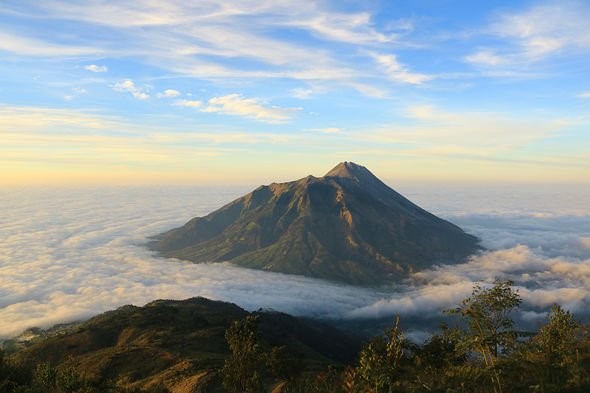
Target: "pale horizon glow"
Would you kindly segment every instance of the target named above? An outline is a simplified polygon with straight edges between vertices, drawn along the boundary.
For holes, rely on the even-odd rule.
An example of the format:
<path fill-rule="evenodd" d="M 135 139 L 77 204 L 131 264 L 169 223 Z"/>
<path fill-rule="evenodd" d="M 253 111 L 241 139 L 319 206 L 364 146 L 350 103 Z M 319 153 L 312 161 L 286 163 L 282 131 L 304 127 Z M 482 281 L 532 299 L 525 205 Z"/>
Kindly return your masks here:
<path fill-rule="evenodd" d="M 271 1 L 260 4 L 245 0 L 228 3 L 211 0 L 192 2 L 173 0 L 157 4 L 148 0 L 109 2 L 6 0 L 0 6 L 0 186 L 97 184 L 260 184 L 298 179 L 309 174 L 320 176 L 341 161 L 361 163 L 383 179 L 396 183 L 590 183 L 590 24 L 590 4 L 582 0 L 507 1 L 419 5 L 412 2 L 365 2 L 341 4 L 335 1 Z"/>

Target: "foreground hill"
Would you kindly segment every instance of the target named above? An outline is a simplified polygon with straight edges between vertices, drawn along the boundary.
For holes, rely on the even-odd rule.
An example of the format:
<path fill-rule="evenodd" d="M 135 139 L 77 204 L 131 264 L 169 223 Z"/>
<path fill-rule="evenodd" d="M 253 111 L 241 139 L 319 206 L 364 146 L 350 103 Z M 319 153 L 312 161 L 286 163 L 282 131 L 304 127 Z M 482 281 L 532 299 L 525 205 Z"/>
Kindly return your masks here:
<path fill-rule="evenodd" d="M 478 250 L 478 240 L 454 225 L 422 209 L 386 185 L 364 167 L 350 162 L 342 162 L 321 178 L 309 176 L 300 180 L 263 186 L 204 217 L 194 218 L 181 227 L 159 235 L 149 244 L 150 248 L 160 252 L 163 256 L 199 262 L 228 262 L 245 267 L 301 275 L 362 285 L 375 285 L 387 283 L 437 263 L 457 263 Z"/>
<path fill-rule="evenodd" d="M 182 301 L 158 300 L 143 307 L 127 306 L 102 314 L 50 337 L 43 338 L 14 355 L 17 359 L 34 364 L 45 362 L 64 368 L 72 367 L 77 374 L 93 381 L 111 381 L 131 387 L 148 389 L 160 386 L 174 393 L 201 391 L 217 391 L 215 386 L 220 387 L 218 372 L 229 352 L 224 333 L 233 321 L 241 320 L 251 314 L 233 304 L 209 300 L 204 298 L 193 298 Z M 353 361 L 360 347 L 360 341 L 323 324 L 300 319 L 284 314 L 272 312 L 258 312 L 260 335 L 265 347 L 285 346 L 286 352 L 300 359 L 301 367 L 307 370 L 320 370 L 327 364 L 336 364 Z"/>

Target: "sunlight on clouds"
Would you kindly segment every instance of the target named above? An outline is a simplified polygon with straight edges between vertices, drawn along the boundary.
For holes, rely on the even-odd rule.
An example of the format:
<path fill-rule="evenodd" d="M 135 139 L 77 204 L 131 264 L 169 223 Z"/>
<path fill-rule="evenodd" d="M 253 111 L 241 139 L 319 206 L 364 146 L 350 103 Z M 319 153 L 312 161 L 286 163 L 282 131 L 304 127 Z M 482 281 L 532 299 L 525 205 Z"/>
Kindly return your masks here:
<path fill-rule="evenodd" d="M 171 105 L 177 106 L 193 108 L 198 108 L 202 106 L 202 102 L 197 100 L 192 100 L 180 99 L 182 100 L 177 100 Z"/>
<path fill-rule="evenodd" d="M 114 128 L 122 124 L 114 117 L 82 112 L 77 110 L 36 107 L 30 107 L 4 106 L 0 105 L 0 132 L 12 132 L 34 130 L 45 130 L 54 127 L 61 127 L 65 126 L 69 127 L 85 129 L 99 129 Z"/>
<path fill-rule="evenodd" d="M 251 161 L 251 150 L 258 145 L 286 146 L 290 143 L 301 143 L 306 137 L 283 133 L 241 132 L 220 130 L 216 128 L 182 132 L 172 131 L 166 127 L 149 124 L 131 124 L 113 117 L 73 110 L 46 108 L 0 106 L 0 137 L 3 142 L 0 146 L 0 165 L 6 170 L 0 181 L 4 184 L 19 184 L 57 182 L 111 183 L 116 182 L 147 183 L 169 179 L 179 182 L 200 180 L 211 182 L 238 181 L 244 174 L 234 174 L 228 179 L 228 173 L 234 171 L 231 167 L 234 160 Z M 221 170 L 209 170 L 206 174 L 197 170 L 205 166 L 225 168 Z M 225 157 L 222 161 L 210 160 Z"/>
<path fill-rule="evenodd" d="M 173 89 L 167 89 L 162 92 L 157 94 L 157 98 L 174 98 L 179 96 L 182 94 L 178 91 Z"/>
<path fill-rule="evenodd" d="M 341 128 L 337 127 L 328 127 L 324 128 L 314 128 L 313 131 L 315 131 L 327 134 L 337 134 L 341 132 L 342 130 Z"/>
<path fill-rule="evenodd" d="M 264 105 L 254 98 L 244 98 L 238 94 L 230 94 L 225 96 L 215 97 L 208 100 L 208 106 L 203 109 L 204 112 L 210 112 L 241 116 L 271 123 L 281 123 L 290 120 L 295 112 L 301 110 L 301 108 L 282 108 L 274 106 L 270 107 Z"/>
<path fill-rule="evenodd" d="M 430 105 L 408 106 L 406 111 L 408 118 L 414 120 L 413 125 L 388 126 L 381 128 L 366 137 L 378 140 L 415 144 L 416 150 L 445 149 L 450 153 L 457 153 L 461 148 L 466 153 L 486 152 L 490 153 L 514 149 L 533 142 L 547 138 L 568 126 L 568 122 L 561 119 L 536 119 L 516 118 L 489 112 L 449 112 Z"/>

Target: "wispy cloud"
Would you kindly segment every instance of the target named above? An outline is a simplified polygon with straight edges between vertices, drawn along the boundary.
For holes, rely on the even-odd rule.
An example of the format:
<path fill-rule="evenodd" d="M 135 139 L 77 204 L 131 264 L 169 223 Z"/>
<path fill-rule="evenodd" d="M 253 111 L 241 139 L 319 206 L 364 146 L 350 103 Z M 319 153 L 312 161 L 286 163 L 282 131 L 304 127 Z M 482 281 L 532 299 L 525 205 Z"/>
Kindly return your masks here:
<path fill-rule="evenodd" d="M 215 97 L 208 100 L 208 106 L 203 109 L 204 112 L 213 112 L 246 117 L 265 122 L 276 123 L 286 122 L 292 118 L 293 114 L 302 108 L 284 108 L 273 106 L 266 106 L 254 98 L 245 98 L 238 94 L 232 94 L 223 96 Z"/>
<path fill-rule="evenodd" d="M 570 125 L 566 121 L 559 119 L 537 119 L 517 118 L 499 113 L 487 112 L 458 112 L 446 111 L 431 105 L 414 105 L 406 108 L 406 117 L 411 120 L 414 124 L 406 124 L 383 126 L 372 132 L 360 134 L 360 138 L 374 138 L 383 142 L 406 144 L 407 147 L 432 153 L 436 152 L 450 156 L 465 153 L 472 155 L 492 155 L 525 146 L 531 143 L 548 137 Z"/>
<path fill-rule="evenodd" d="M 178 91 L 173 89 L 167 89 L 157 94 L 157 98 L 174 98 L 179 96 L 182 94 Z"/>
<path fill-rule="evenodd" d="M 590 17 L 590 8 L 586 2 L 573 0 L 569 1 L 548 1 L 543 4 L 535 4 L 524 11 L 516 12 L 506 12 L 497 15 L 484 32 L 503 40 L 502 44 L 493 48 L 483 48 L 476 52 L 465 57 L 466 61 L 488 66 L 499 66 L 511 63 L 513 64 L 533 62 L 555 55 L 574 52 L 587 53 L 590 49 L 590 27 L 587 22 Z"/>
<path fill-rule="evenodd" d="M 400 63 L 397 59 L 395 55 L 386 55 L 374 53 L 372 55 L 376 63 L 380 65 L 388 78 L 395 82 L 408 84 L 419 85 L 433 79 L 433 77 L 429 75 L 410 71 L 408 67 Z"/>
<path fill-rule="evenodd" d="M 490 66 L 496 66 L 503 65 L 509 62 L 509 60 L 503 56 L 499 55 L 494 51 L 489 49 L 483 49 L 465 57 L 464 60 L 470 63 L 481 65 Z"/>
<path fill-rule="evenodd" d="M 61 57 L 82 56 L 95 55 L 99 54 L 101 50 L 91 46 L 84 46 L 77 44 L 57 44 L 47 41 L 22 36 L 3 31 L 0 31 L 0 50 L 18 54 L 25 56 L 54 57 Z"/>
<path fill-rule="evenodd" d="M 324 128 L 317 128 L 311 129 L 314 131 L 323 133 L 328 134 L 337 134 L 342 132 L 343 131 L 342 128 L 336 127 L 326 127 Z"/>
<path fill-rule="evenodd" d="M 140 173 L 148 168 L 152 173 L 164 170 L 176 170 L 180 167 L 189 167 L 202 164 L 203 157 L 222 156 L 231 151 L 234 157 L 237 152 L 258 145 L 279 147 L 291 143 L 300 143 L 304 137 L 276 132 L 249 132 L 237 131 L 227 126 L 221 128 L 213 126 L 188 126 L 184 132 L 171 130 L 167 125 L 147 123 L 131 123 L 118 118 L 88 111 L 37 107 L 0 106 L 0 138 L 3 142 L 0 146 L 0 166 L 12 168 L 1 180 L 8 183 L 37 182 L 42 174 L 56 178 L 68 178 L 74 167 L 79 169 L 81 177 L 89 181 L 99 181 L 112 168 L 120 168 L 106 177 L 116 179 L 126 174 L 133 178 L 132 174 Z M 182 106 L 200 108 L 200 101 L 185 101 Z M 219 180 L 214 171 L 210 173 L 211 180 Z M 31 176 L 29 180 L 22 170 Z M 93 175 L 83 175 L 87 171 Z"/>
<path fill-rule="evenodd" d="M 395 62 L 395 56 L 375 66 L 373 59 L 365 53 L 396 42 L 397 35 L 381 31 L 372 22 L 373 16 L 370 12 L 337 10 L 323 3 L 309 2 L 304 4 L 293 0 L 255 4 L 250 0 L 240 0 L 224 6 L 215 1 L 207 0 L 192 4 L 175 0 L 157 5 L 146 0 L 129 3 L 106 3 L 94 2 L 81 5 L 59 0 L 53 0 L 51 4 L 27 2 L 21 6 L 15 4 L 10 7 L 12 13 L 50 19 L 67 20 L 74 23 L 101 25 L 108 33 L 86 46 L 73 46 L 70 51 L 68 45 L 39 42 L 16 42 L 13 49 L 24 55 L 35 53 L 52 53 L 54 57 L 93 53 L 116 57 L 123 55 L 134 58 L 181 75 L 219 81 L 231 78 L 286 78 L 303 81 L 320 81 L 347 87 L 364 86 L 360 93 L 369 92 L 376 87 L 360 81 L 368 75 L 380 80 L 384 65 L 391 79 L 401 83 L 419 84 L 430 78 L 410 71 L 409 67 Z M 293 40 L 275 33 L 281 31 L 291 31 L 310 36 L 310 40 Z M 337 46 L 349 46 L 345 57 Z"/>
<path fill-rule="evenodd" d="M 96 73 L 104 73 L 108 71 L 108 67 L 106 66 L 102 65 L 90 64 L 92 65 L 87 65 L 83 68 L 86 70 Z"/>
<path fill-rule="evenodd" d="M 313 94 L 313 90 L 311 89 L 299 88 L 295 88 L 290 91 L 291 95 L 295 98 L 300 99 L 307 99 L 311 98 Z"/>
<path fill-rule="evenodd" d="M 78 110 L 74 110 L 54 108 L 21 106 L 4 106 L 0 105 L 0 132 L 7 132 L 16 133 L 19 131 L 40 131 L 42 134 L 49 130 L 54 129 L 74 128 L 75 129 L 114 129 L 122 127 L 122 123 L 116 118 Z"/>
<path fill-rule="evenodd" d="M 63 97 L 66 101 L 70 101 L 81 95 L 87 94 L 88 92 L 86 89 L 77 87 L 72 89 L 70 94 L 69 94 Z"/>
<path fill-rule="evenodd" d="M 586 91 L 588 92 L 583 92 L 579 94 L 578 95 L 579 98 L 590 98 L 590 91 Z"/>
<path fill-rule="evenodd" d="M 127 92 L 137 99 L 142 100 L 150 99 L 150 95 L 143 89 L 136 86 L 132 80 L 127 79 L 123 81 L 118 82 L 113 86 L 113 90 L 120 92 Z"/>
<path fill-rule="evenodd" d="M 178 100 L 174 101 L 173 105 L 176 106 L 186 107 L 195 108 L 199 108 L 202 106 L 202 102 L 197 100 L 189 100 L 181 99 L 183 100 Z"/>

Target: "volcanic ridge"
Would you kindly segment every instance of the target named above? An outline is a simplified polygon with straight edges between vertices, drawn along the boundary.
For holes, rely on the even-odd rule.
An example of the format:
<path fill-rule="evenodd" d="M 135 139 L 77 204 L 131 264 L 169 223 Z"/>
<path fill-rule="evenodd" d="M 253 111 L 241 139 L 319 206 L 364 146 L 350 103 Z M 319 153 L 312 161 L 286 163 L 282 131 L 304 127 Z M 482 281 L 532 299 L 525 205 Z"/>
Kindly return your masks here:
<path fill-rule="evenodd" d="M 149 243 L 149 247 L 163 256 L 196 262 L 227 262 L 244 267 L 313 277 L 359 285 L 373 286 L 396 282 L 410 273 L 442 263 L 459 263 L 480 249 L 477 238 L 464 232 L 461 228 L 422 209 L 385 184 L 364 167 L 350 162 L 342 162 L 322 177 L 309 176 L 295 181 L 261 186 L 204 217 L 193 218 L 183 226 L 158 235 Z"/>

